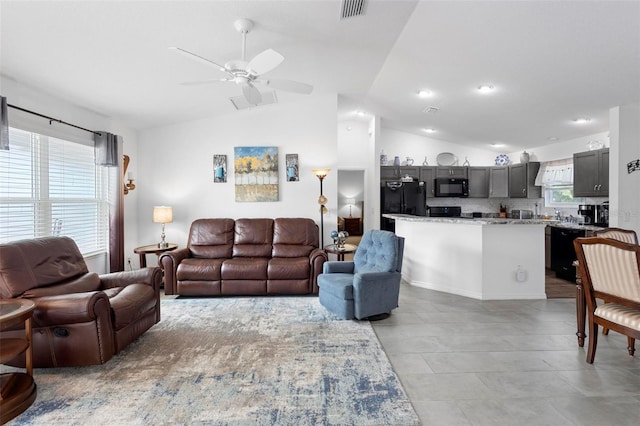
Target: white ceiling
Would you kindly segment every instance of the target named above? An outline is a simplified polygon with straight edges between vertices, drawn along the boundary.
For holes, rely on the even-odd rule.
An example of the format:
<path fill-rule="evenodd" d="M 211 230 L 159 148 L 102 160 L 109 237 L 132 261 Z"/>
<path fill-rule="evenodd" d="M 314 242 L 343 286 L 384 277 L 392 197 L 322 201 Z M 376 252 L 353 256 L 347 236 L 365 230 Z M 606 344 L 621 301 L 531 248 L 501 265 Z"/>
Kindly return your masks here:
<path fill-rule="evenodd" d="M 234 20 L 244 16 L 256 22 L 247 39 L 247 57 L 272 47 L 287 59 L 266 77 L 297 80 L 315 86 L 310 96 L 277 91 L 278 102 L 295 102 L 303 97 L 332 93 L 341 94 L 340 120 L 352 117 L 355 107 L 381 116 L 383 126 L 421 134 L 426 126 L 437 130 L 430 138 L 487 148 L 490 143 L 502 142 L 512 151 L 553 143 L 549 138 L 567 140 L 608 130 L 608 112 L 611 107 L 640 102 L 640 2 L 636 1 L 394 1 L 368 0 L 364 16 L 339 20 L 341 1 L 0 1 L 0 72 L 6 77 L 108 116 L 138 130 L 236 111 L 227 98 L 241 94 L 240 88 L 228 82 L 201 86 L 182 86 L 181 82 L 225 77 L 222 73 L 169 51 L 168 46 L 179 46 L 221 63 L 241 57 L 241 36 L 233 27 Z M 494 94 L 481 96 L 475 89 L 482 84 L 494 84 Z M 416 97 L 420 88 L 432 89 L 434 95 L 426 100 Z M 571 120 L 585 116 L 592 120 L 581 127 Z M 441 108 L 436 114 L 421 112 L 430 105 Z"/>

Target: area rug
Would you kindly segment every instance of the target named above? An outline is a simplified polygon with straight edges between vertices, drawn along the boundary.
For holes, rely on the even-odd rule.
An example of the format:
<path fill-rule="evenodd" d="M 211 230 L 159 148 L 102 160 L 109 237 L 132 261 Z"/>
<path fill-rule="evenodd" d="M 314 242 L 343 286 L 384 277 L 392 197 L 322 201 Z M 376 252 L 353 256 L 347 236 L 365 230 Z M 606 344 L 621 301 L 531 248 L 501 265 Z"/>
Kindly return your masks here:
<path fill-rule="evenodd" d="M 260 298 L 163 298 L 162 303 L 162 321 L 122 352 L 102 366 L 34 370 L 39 393 L 34 404 L 10 424 L 64 425 L 109 424 L 121 425 L 418 425 L 419 420 L 369 323 L 339 320 L 323 308 L 316 297 L 264 297 Z"/>

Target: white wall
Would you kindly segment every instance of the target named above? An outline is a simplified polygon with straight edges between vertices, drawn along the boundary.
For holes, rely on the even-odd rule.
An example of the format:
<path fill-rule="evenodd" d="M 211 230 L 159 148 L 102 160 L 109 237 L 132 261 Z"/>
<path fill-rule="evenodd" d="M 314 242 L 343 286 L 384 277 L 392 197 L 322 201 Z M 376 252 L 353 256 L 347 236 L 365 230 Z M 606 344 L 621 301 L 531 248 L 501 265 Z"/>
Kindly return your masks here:
<path fill-rule="evenodd" d="M 640 235 L 640 170 L 628 174 L 627 163 L 640 159 L 640 104 L 611 108 L 610 113 L 611 145 L 610 154 L 610 225 L 634 230 Z"/>
<path fill-rule="evenodd" d="M 548 161 L 572 158 L 574 153 L 588 151 L 588 143 L 592 141 L 599 141 L 603 143 L 606 148 L 610 146 L 608 132 L 602 133 L 598 133 L 584 137 L 563 141 L 556 142 L 546 145 L 532 148 L 526 151 L 530 154 L 530 161 Z M 518 163 L 521 152 L 513 152 L 508 154 L 512 161 Z"/>
<path fill-rule="evenodd" d="M 240 218 L 245 217 L 308 217 L 320 222 L 318 199 L 320 188 L 319 180 L 312 174 L 311 169 L 328 167 L 332 170 L 323 182 L 323 192 L 328 198 L 328 213 L 324 217 L 325 245 L 331 228 L 337 219 L 337 98 L 334 94 L 306 98 L 293 104 L 279 104 L 232 112 L 228 115 L 141 131 L 139 135 L 139 151 L 145 153 L 138 161 L 138 220 L 139 245 L 152 244 L 159 241 L 160 225 L 151 222 L 153 205 L 168 205 L 173 207 L 173 223 L 166 225 L 167 240 L 185 247 L 190 225 L 195 219 L 218 217 Z M 235 146 L 276 146 L 279 150 L 279 202 L 236 202 L 233 174 L 234 150 Z M 213 183 L 212 159 L 214 154 L 227 154 L 227 183 Z M 300 182 L 286 182 L 284 165 L 285 154 L 299 154 Z"/>
<path fill-rule="evenodd" d="M 407 157 L 412 157 L 414 161 L 414 165 L 422 165 L 426 155 L 428 164 L 432 166 L 437 165 L 436 158 L 438 154 L 445 152 L 453 153 L 458 159 L 458 165 L 462 165 L 467 158 L 471 166 L 489 166 L 494 165 L 496 153 L 492 151 L 483 149 L 475 148 L 438 140 L 392 129 L 383 128 L 381 132 L 381 138 L 380 147 L 386 154 L 390 165 L 395 156 L 399 156 L 401 161 L 405 161 Z"/>

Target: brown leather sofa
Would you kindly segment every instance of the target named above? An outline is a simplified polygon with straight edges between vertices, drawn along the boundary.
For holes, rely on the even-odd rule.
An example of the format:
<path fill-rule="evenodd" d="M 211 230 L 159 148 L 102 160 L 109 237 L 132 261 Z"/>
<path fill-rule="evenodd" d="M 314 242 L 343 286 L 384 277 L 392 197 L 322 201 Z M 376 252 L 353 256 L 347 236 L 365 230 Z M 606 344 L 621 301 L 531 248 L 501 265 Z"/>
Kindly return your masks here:
<path fill-rule="evenodd" d="M 317 278 L 327 258 L 326 252 L 318 248 L 319 242 L 318 226 L 313 220 L 305 218 L 248 218 L 240 219 L 217 218 L 213 219 L 198 219 L 192 223 L 186 248 L 163 253 L 159 259 L 164 272 L 165 294 L 196 296 L 318 294 Z"/>
<path fill-rule="evenodd" d="M 55 367 L 93 365 L 105 363 L 160 320 L 160 287 L 163 272 L 157 267 L 100 275 L 88 271 L 83 257 L 74 241 L 67 237 L 48 237 L 13 242 L 0 245 L 0 298 L 28 298 L 36 303 L 32 324 L 33 361 L 34 367 Z M 0 334 L 4 338 L 24 336 L 23 330 L 7 330 Z M 11 365 L 24 366 L 24 356 L 10 361 Z"/>

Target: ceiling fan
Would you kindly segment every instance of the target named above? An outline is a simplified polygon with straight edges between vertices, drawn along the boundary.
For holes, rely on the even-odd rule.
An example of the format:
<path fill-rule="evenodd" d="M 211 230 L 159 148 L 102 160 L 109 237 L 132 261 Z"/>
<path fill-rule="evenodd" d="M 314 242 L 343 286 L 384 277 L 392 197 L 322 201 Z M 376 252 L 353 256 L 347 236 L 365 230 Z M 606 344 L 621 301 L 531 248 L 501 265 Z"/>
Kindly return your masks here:
<path fill-rule="evenodd" d="M 253 27 L 253 21 L 243 18 L 235 21 L 234 26 L 242 35 L 242 59 L 228 61 L 224 65 L 220 65 L 208 59 L 179 47 L 169 47 L 169 49 L 208 66 L 212 66 L 227 74 L 226 78 L 182 83 L 186 85 L 198 85 L 216 82 L 233 82 L 240 86 L 244 96 L 249 103 L 256 105 L 262 103 L 262 95 L 255 85 L 260 84 L 281 90 L 304 94 L 310 94 L 314 87 L 308 84 L 290 80 L 274 79 L 260 79 L 261 76 L 276 68 L 284 60 L 284 56 L 272 49 L 267 49 L 253 57 L 250 61 L 246 62 L 246 36 Z"/>

